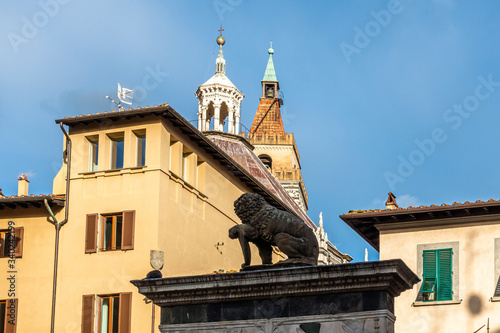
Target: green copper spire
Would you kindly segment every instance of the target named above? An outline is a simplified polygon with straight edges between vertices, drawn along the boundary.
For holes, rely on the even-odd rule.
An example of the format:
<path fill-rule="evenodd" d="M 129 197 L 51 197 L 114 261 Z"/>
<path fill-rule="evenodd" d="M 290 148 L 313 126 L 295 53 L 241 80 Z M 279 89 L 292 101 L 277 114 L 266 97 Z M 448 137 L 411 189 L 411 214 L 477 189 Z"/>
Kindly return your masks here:
<path fill-rule="evenodd" d="M 275 71 L 272 56 L 274 53 L 274 51 L 272 47 L 272 42 L 271 40 L 271 45 L 269 49 L 268 50 L 269 55 L 270 55 L 263 79 L 262 81 L 265 81 L 278 82 Z"/>

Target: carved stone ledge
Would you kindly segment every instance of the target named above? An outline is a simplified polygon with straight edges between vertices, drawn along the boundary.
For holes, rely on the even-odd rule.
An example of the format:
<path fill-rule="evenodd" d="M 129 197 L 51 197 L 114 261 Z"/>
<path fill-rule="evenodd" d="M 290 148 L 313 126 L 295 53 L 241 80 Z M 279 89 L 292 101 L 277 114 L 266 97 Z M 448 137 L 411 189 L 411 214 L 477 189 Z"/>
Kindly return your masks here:
<path fill-rule="evenodd" d="M 411 289 L 420 279 L 408 268 L 404 262 L 399 260 L 393 260 L 325 266 L 315 266 L 243 272 L 212 275 L 206 275 L 130 281 L 138 288 L 140 293 L 147 297 L 160 306 L 171 306 L 201 304 L 234 301 L 265 299 L 289 296 L 289 297 L 341 293 L 384 291 L 395 297 L 405 290 Z"/>

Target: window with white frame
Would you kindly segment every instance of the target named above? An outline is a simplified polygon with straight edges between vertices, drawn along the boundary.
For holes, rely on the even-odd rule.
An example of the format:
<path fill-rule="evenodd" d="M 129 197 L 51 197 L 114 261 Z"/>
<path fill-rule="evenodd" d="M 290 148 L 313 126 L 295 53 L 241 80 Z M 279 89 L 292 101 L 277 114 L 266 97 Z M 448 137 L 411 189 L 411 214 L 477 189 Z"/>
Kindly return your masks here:
<path fill-rule="evenodd" d="M 417 301 L 428 303 L 444 301 L 458 301 L 459 297 L 458 293 L 459 289 L 459 242 L 448 242 L 446 243 L 422 244 L 417 245 L 417 274 L 421 279 Z"/>

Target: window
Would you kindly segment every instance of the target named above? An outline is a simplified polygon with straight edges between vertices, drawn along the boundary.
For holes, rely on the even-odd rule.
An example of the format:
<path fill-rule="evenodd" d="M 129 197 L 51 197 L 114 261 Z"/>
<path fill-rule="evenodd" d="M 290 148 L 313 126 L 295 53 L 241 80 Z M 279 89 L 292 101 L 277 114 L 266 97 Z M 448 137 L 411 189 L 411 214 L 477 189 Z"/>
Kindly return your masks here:
<path fill-rule="evenodd" d="M 97 333 L 131 333 L 131 301 L 132 293 L 119 293 L 121 294 L 103 295 L 83 295 L 82 318 L 82 333 L 94 333 L 94 318 L 96 318 L 97 326 Z"/>
<path fill-rule="evenodd" d="M 494 261 L 495 259 L 494 274 L 495 288 L 494 290 L 493 301 L 500 301 L 500 238 L 496 238 L 495 240 L 494 238 Z"/>
<path fill-rule="evenodd" d="M 190 154 L 190 153 L 183 152 L 182 169 L 182 178 L 185 180 L 187 180 L 188 168 L 188 158 Z"/>
<path fill-rule="evenodd" d="M 0 303 L 0 332 L 3 333 L 5 332 L 5 324 L 7 320 L 6 315 L 6 300 L 1 300 Z"/>
<path fill-rule="evenodd" d="M 7 299 L 5 300 L 0 300 L 0 333 L 16 333 L 18 300 L 16 299 Z"/>
<path fill-rule="evenodd" d="M 423 281 L 421 291 L 423 294 L 424 301 L 437 301 L 452 300 L 453 291 L 452 290 L 452 249 L 443 249 L 439 250 L 429 250 L 423 251 Z"/>
<path fill-rule="evenodd" d="M 11 246 L 11 242 L 13 239 L 11 232 L 8 230 L 0 230 L 0 257 L 2 258 L 9 257 L 10 252 L 9 251 L 9 250 Z"/>
<path fill-rule="evenodd" d="M 497 281 L 495 290 L 494 295 L 494 297 L 500 297 L 500 276 L 498 276 L 498 280 Z"/>
<path fill-rule="evenodd" d="M 119 169 L 123 168 L 124 164 L 124 141 L 123 132 L 122 134 L 114 135 L 110 136 L 111 142 L 111 146 L 110 169 Z"/>
<path fill-rule="evenodd" d="M 201 169 L 204 162 L 200 157 L 197 157 L 197 164 L 195 178 L 195 184 L 198 189 L 200 189 L 200 186 L 204 177 L 204 173 Z"/>
<path fill-rule="evenodd" d="M 99 227 L 99 214 L 88 214 L 86 218 L 85 249 L 85 253 L 97 253 L 97 236 L 99 232 L 101 238 L 100 247 L 101 251 L 126 250 L 132 250 L 134 246 L 135 211 L 124 211 L 123 213 L 113 214 L 103 214 L 101 217 L 101 224 Z"/>
<path fill-rule="evenodd" d="M 121 249 L 122 231 L 123 222 L 123 218 L 121 214 L 117 215 L 103 216 L 102 231 L 102 237 L 101 250 L 104 251 L 114 250 Z"/>
<path fill-rule="evenodd" d="M 182 164 L 182 179 L 183 179 L 188 182 L 192 182 L 194 177 L 194 167 L 193 162 L 194 164 L 194 160 L 191 160 L 191 155 L 192 157 L 193 152 L 185 146 L 183 147 Z M 193 157 L 195 157 L 194 154 Z"/>
<path fill-rule="evenodd" d="M 177 173 L 179 172 L 181 167 L 180 163 L 182 150 L 182 143 L 175 138 L 174 136 L 170 135 L 170 144 L 169 165 L 169 170 L 174 173 L 178 175 L 182 173 Z"/>
<path fill-rule="evenodd" d="M 264 165 L 264 166 L 270 170 L 272 170 L 272 158 L 270 156 L 266 155 L 260 155 L 259 158 L 262 162 Z"/>
<path fill-rule="evenodd" d="M 144 166 L 146 165 L 145 161 L 146 153 L 146 140 L 145 131 L 140 131 L 142 132 L 134 132 L 136 136 L 137 140 L 136 141 L 137 148 L 136 153 L 136 166 Z"/>
<path fill-rule="evenodd" d="M 95 136 L 87 137 L 87 138 L 89 142 L 89 172 L 94 172 L 98 170 L 98 154 L 99 148 L 98 141 L 98 137 L 97 135 Z"/>
<path fill-rule="evenodd" d="M 13 234 L 8 230 L 0 230 L 0 258 L 6 258 L 11 256 L 10 253 L 11 247 L 13 250 L 14 257 L 18 258 L 22 257 L 23 233 L 23 227 L 15 228 Z M 13 244 L 10 242 L 14 242 Z"/>
<path fill-rule="evenodd" d="M 417 245 L 417 274 L 422 280 L 419 286 L 419 292 L 416 301 L 413 305 L 420 305 L 431 304 L 437 302 L 453 303 L 460 302 L 459 295 L 459 242 L 449 242 L 447 243 L 425 244 Z"/>
<path fill-rule="evenodd" d="M 119 305 L 119 295 L 105 296 L 99 297 L 99 315 L 98 332 L 107 333 L 118 333 L 118 329 Z"/>

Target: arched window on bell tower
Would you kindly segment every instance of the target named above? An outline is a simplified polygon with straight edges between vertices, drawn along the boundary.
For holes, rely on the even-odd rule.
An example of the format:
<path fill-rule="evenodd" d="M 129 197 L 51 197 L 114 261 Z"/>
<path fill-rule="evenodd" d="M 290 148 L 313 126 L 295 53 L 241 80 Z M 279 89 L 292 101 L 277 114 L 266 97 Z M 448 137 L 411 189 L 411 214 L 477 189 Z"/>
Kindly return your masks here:
<path fill-rule="evenodd" d="M 272 158 L 268 155 L 263 154 L 258 156 L 259 158 L 267 169 L 268 168 L 271 172 L 272 170 Z"/>

